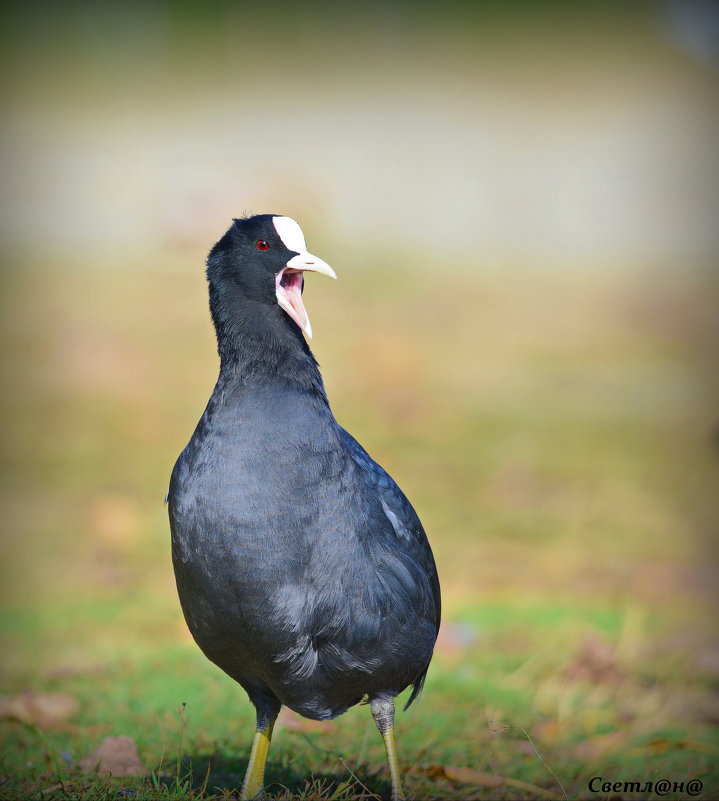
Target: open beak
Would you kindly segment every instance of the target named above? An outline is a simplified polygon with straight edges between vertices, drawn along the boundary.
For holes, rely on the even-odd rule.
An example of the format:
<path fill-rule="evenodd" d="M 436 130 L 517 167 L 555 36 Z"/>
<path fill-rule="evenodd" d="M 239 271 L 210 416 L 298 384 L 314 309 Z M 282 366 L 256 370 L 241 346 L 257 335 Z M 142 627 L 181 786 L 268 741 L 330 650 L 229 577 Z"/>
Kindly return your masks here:
<path fill-rule="evenodd" d="M 335 272 L 327 263 L 307 252 L 301 252 L 287 262 L 286 266 L 276 275 L 276 296 L 280 306 L 309 338 L 312 338 L 312 330 L 310 322 L 302 301 L 303 273 L 309 271 L 321 273 L 335 279 L 337 278 Z"/>

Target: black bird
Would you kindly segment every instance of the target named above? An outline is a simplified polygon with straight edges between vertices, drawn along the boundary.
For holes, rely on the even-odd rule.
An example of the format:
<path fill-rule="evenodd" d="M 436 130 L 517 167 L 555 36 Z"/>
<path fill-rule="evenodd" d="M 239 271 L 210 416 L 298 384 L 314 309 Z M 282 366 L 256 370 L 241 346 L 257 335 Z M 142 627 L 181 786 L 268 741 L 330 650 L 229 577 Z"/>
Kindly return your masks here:
<path fill-rule="evenodd" d="M 320 372 L 303 334 L 312 335 L 302 298 L 303 273 L 312 271 L 336 277 L 329 265 L 308 253 L 300 226 L 289 217 L 266 214 L 236 220 L 210 252 L 207 262 L 210 308 L 217 335 L 221 373 L 197 428 L 173 469 L 168 496 L 174 568 L 181 605 L 190 630 L 205 655 L 243 686 L 256 709 L 257 725 L 241 797 L 250 800 L 263 792 L 265 764 L 274 723 L 282 704 L 310 719 L 332 719 L 360 701 L 368 701 L 386 748 L 394 800 L 403 798 L 393 734 L 394 697 L 412 684 L 408 706 L 421 692 L 440 622 L 440 589 L 433 556 L 420 520 L 398 485 L 333 418 Z"/>

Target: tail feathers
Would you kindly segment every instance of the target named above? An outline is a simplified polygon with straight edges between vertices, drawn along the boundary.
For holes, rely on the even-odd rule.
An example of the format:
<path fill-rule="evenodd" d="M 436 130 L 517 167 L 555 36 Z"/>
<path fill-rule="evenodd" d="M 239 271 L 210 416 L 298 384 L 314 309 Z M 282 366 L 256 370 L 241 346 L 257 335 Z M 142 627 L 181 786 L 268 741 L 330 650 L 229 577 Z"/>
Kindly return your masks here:
<path fill-rule="evenodd" d="M 406 704 L 404 705 L 403 709 L 405 712 L 421 693 L 427 673 L 428 667 L 417 677 L 412 686 L 412 692 Z"/>

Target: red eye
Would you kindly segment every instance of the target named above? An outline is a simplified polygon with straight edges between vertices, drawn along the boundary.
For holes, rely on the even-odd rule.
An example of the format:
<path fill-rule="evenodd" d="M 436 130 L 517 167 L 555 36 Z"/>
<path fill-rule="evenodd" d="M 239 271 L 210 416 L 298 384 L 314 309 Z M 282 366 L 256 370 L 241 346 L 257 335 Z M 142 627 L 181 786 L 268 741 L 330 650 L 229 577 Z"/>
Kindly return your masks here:
<path fill-rule="evenodd" d="M 264 240 L 257 240 L 256 245 L 257 249 L 261 251 L 265 251 L 269 249 L 269 244 Z"/>

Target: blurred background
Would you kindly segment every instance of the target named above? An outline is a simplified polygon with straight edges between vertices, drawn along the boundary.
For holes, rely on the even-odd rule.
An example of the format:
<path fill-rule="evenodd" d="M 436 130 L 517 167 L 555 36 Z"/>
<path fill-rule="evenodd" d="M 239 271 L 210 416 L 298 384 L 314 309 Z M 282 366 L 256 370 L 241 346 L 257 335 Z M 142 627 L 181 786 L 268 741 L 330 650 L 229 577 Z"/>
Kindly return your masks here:
<path fill-rule="evenodd" d="M 706 778 L 717 765 L 711 731 L 719 719 L 716 615 L 718 334 L 715 258 L 719 249 L 719 11 L 713 2 L 371 2 L 356 6 L 321 3 L 184 2 L 9 4 L 3 8 L 2 235 L 2 646 L 4 770 L 17 797 L 39 789 L 80 795 L 79 759 L 106 734 L 133 736 L 146 767 L 188 753 L 212 768 L 211 786 L 233 787 L 246 760 L 253 715 L 241 692 L 200 655 L 184 627 L 174 588 L 164 496 L 174 460 L 187 442 L 211 391 L 218 367 L 203 270 L 207 252 L 236 216 L 273 211 L 299 220 L 311 250 L 335 267 L 338 283 L 310 276 L 304 296 L 334 414 L 397 479 L 425 521 L 442 578 L 446 622 L 421 707 L 400 719 L 400 757 L 420 766 L 408 781 L 416 797 L 471 797 L 436 766 L 457 765 L 562 791 L 533 750 L 535 745 L 574 798 L 595 774 L 613 779 Z M 337 742 L 348 761 L 365 765 L 370 789 L 383 793 L 381 744 L 355 738 L 361 709 L 320 731 L 291 720 L 273 748 L 281 782 L 297 791 L 311 769 L 333 787 L 347 773 L 327 749 Z M 477 773 L 473 798 L 499 797 Z"/>

